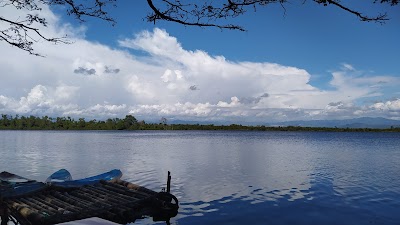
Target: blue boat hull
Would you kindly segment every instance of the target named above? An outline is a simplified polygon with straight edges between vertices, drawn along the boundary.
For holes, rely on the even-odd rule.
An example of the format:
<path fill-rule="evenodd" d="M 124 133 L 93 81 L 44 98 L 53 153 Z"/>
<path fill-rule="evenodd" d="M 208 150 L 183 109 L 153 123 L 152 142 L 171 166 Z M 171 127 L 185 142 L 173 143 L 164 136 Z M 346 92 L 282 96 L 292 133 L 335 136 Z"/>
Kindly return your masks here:
<path fill-rule="evenodd" d="M 35 192 L 40 191 L 46 188 L 46 184 L 32 180 L 31 180 L 5 171 L 0 173 L 0 198 L 12 198 L 21 196 L 31 194 Z"/>
<path fill-rule="evenodd" d="M 31 194 L 35 192 L 41 191 L 50 186 L 68 188 L 80 187 L 86 185 L 90 185 L 98 183 L 101 180 L 109 181 L 121 178 L 122 174 L 120 170 L 115 169 L 105 173 L 90 177 L 82 179 L 77 180 L 73 180 L 71 175 L 66 169 L 62 169 L 52 174 L 48 179 L 47 177 L 46 183 L 44 183 L 22 177 L 5 171 L 0 173 L 0 198 L 12 198 Z"/>
<path fill-rule="evenodd" d="M 94 176 L 82 179 L 74 180 L 70 179 L 69 181 L 67 176 L 63 176 L 66 174 L 65 171 L 69 173 L 67 170 L 60 172 L 61 170 L 56 172 L 49 177 L 46 181 L 47 184 L 51 186 L 68 188 L 79 187 L 86 185 L 91 185 L 97 183 L 101 180 L 109 181 L 121 178 L 122 174 L 121 170 L 115 169 L 108 172 Z M 60 178 L 67 178 L 66 180 L 60 180 Z"/>

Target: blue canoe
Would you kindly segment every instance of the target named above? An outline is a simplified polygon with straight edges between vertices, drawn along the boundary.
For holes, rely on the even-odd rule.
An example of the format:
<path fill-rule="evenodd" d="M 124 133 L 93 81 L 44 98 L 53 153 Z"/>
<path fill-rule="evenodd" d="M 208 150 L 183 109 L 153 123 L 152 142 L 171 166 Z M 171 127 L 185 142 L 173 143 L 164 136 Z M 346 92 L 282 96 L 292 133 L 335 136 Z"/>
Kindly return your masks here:
<path fill-rule="evenodd" d="M 46 184 L 57 187 L 71 188 L 76 187 L 80 187 L 86 185 L 91 185 L 97 183 L 101 180 L 109 181 L 114 180 L 121 178 L 122 174 L 121 170 L 115 169 L 105 173 L 90 177 L 76 180 L 73 180 L 71 175 L 67 170 L 63 169 L 59 170 L 47 178 L 46 183 Z"/>
<path fill-rule="evenodd" d="M 46 184 L 33 180 L 22 177 L 5 171 L 4 171 L 0 173 L 0 198 L 11 198 L 26 195 L 42 190 L 46 188 Z"/>

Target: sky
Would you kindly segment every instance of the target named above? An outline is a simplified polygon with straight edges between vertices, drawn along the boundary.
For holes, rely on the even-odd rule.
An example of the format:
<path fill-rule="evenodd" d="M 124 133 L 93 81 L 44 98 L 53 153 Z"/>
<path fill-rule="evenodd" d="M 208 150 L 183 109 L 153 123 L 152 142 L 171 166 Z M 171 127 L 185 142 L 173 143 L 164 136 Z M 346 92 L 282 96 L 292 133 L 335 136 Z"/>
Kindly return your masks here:
<path fill-rule="evenodd" d="M 184 26 L 169 22 L 147 23 L 144 18 L 150 11 L 145 0 L 137 1 L 118 1 L 117 7 L 109 10 L 117 23 L 114 27 L 110 23 L 90 18 L 83 24 L 66 15 L 63 8 L 51 8 L 44 6 L 40 13 L 49 21 L 48 27 L 40 27 L 46 36 L 59 37 L 67 35 L 72 44 L 52 44 L 41 41 L 34 44 L 35 51 L 46 57 L 37 57 L 0 42 L 0 114 L 10 114 L 95 119 L 122 118 L 129 113 L 140 120 L 157 121 L 164 117 L 171 121 L 177 120 L 184 121 L 235 123 L 245 124 L 250 123 L 264 124 L 281 121 L 306 120 L 345 119 L 363 117 L 381 117 L 400 120 L 400 45 L 397 40 L 400 35 L 400 6 L 395 7 L 367 4 L 363 1 L 341 1 L 372 15 L 388 11 L 390 20 L 384 24 L 361 22 L 353 15 L 331 6 L 324 7 L 309 1 L 294 1 L 283 8 L 275 3 L 225 22 L 239 24 L 246 28 L 246 32 Z M 0 7 L 0 15 L 14 19 L 23 18 L 26 12 L 8 7 Z"/>

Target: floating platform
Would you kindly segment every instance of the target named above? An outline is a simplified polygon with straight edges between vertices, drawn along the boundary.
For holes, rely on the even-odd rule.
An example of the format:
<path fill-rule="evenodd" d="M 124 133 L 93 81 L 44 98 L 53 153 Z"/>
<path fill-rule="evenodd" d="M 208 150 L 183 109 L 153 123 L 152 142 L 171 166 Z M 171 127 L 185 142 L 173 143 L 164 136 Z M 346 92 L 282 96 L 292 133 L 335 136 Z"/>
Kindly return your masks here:
<path fill-rule="evenodd" d="M 1 172 L 0 177 L 10 177 L 10 179 L 1 179 L 0 190 L 0 207 L 1 225 L 6 225 L 9 220 L 15 224 L 28 225 L 49 225 L 62 223 L 96 217 L 119 224 L 125 224 L 147 216 L 152 217 L 156 221 L 167 221 L 172 217 L 176 216 L 178 212 L 178 201 L 176 197 L 169 193 L 171 176 L 168 174 L 167 192 L 156 192 L 141 186 L 124 181 L 118 178 L 109 181 L 101 180 L 97 182 L 77 187 L 63 187 L 48 185 L 40 182 L 29 180 L 7 172 Z M 32 192 L 27 192 L 25 187 L 33 187 Z"/>

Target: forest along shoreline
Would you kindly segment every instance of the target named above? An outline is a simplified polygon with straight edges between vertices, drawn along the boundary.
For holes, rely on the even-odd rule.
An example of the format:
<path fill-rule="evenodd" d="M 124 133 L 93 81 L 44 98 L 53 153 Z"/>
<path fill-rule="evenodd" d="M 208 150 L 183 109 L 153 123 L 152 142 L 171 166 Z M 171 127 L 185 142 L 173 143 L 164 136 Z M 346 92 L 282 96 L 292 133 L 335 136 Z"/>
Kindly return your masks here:
<path fill-rule="evenodd" d="M 69 117 L 56 117 L 56 118 L 45 116 L 41 117 L 31 116 L 14 116 L 2 114 L 0 118 L 0 130 L 229 130 L 252 131 L 320 131 L 343 132 L 400 132 L 400 127 L 391 126 L 387 128 L 360 128 L 338 127 L 314 127 L 292 126 L 268 126 L 262 125 L 252 126 L 236 124 L 226 125 L 202 124 L 168 124 L 166 118 L 161 118 L 160 123 L 147 123 L 143 120 L 137 120 L 133 115 L 126 115 L 124 119 L 116 118 L 104 120 L 97 120 L 95 119 L 87 121 L 83 118 L 76 119 Z"/>

